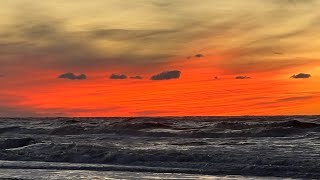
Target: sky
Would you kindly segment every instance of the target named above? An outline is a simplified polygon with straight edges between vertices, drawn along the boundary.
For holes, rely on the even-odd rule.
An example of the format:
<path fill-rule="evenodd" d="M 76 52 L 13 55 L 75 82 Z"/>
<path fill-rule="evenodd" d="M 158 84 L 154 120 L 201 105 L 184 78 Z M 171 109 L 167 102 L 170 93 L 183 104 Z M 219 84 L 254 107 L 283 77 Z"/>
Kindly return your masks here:
<path fill-rule="evenodd" d="M 305 115 L 320 114 L 320 22 L 320 0 L 230 0 L 226 1 L 214 0 L 106 0 L 53 0 L 49 1 L 37 0 L 0 0 L 0 117 L 25 116 L 184 116 L 279 115 Z"/>

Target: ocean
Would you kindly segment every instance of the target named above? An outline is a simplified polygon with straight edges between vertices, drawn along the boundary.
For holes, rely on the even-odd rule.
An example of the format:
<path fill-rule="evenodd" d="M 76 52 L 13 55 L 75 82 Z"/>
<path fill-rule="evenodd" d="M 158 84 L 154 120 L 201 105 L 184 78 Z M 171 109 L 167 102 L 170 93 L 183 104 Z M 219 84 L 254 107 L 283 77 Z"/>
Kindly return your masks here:
<path fill-rule="evenodd" d="M 320 179 L 320 116 L 275 116 L 261 117 L 243 116 L 241 117 L 175 117 L 89 118 L 0 118 L 0 179 L 138 179 L 268 179 Z"/>

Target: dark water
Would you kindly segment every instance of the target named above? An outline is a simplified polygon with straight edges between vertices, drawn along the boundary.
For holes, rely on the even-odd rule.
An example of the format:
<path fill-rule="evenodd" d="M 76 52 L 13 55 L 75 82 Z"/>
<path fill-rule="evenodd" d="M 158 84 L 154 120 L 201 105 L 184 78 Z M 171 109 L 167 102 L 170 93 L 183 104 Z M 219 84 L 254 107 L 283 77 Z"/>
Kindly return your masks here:
<path fill-rule="evenodd" d="M 120 171 L 165 173 L 181 173 L 224 176 L 231 175 L 269 177 L 314 178 L 320 178 L 320 116 L 296 116 L 287 117 L 174 117 L 152 118 L 20 118 L 0 118 L 0 160 L 7 160 L 14 162 L 29 161 L 96 164 L 84 167 L 70 165 L 67 169 L 72 170 Z M 44 169 L 64 169 L 61 167 L 36 164 L 32 167 L 23 167 L 17 163 L 10 163 L 3 161 L 0 164 L 0 169 L 19 169 L 23 168 Z"/>

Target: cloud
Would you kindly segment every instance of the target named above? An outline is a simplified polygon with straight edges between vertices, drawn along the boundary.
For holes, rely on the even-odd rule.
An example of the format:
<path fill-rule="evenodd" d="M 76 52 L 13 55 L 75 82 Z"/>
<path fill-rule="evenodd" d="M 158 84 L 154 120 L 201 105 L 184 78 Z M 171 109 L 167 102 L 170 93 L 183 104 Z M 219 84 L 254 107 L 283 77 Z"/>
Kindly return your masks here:
<path fill-rule="evenodd" d="M 235 79 L 251 79 L 251 77 L 247 76 L 236 76 Z"/>
<path fill-rule="evenodd" d="M 187 59 L 191 59 L 192 57 L 201 58 L 205 56 L 202 54 L 197 54 L 193 56 L 188 56 Z"/>
<path fill-rule="evenodd" d="M 283 53 L 281 52 L 274 51 L 273 54 L 279 55 L 283 55 Z"/>
<path fill-rule="evenodd" d="M 275 102 L 282 102 L 295 101 L 304 100 L 311 99 L 314 97 L 312 96 L 298 96 L 296 97 L 292 97 L 279 99 Z"/>
<path fill-rule="evenodd" d="M 303 0 L 284 0 L 280 1 L 272 0 L 276 3 L 281 4 L 290 4 L 294 5 L 305 4 L 310 4 L 315 2 L 315 0 L 307 0 L 309 1 Z"/>
<path fill-rule="evenodd" d="M 115 29 L 112 28 L 108 29 L 101 25 L 95 25 L 79 30 L 75 30 L 74 28 L 70 28 L 63 18 L 56 18 L 54 13 L 49 12 L 47 13 L 34 11 L 30 12 L 30 8 L 21 12 L 14 9 L 15 16 L 11 22 L 12 25 L 1 27 L 0 34 L 0 64 L 10 66 L 28 61 L 26 66 L 31 67 L 57 69 L 61 69 L 82 70 L 90 68 L 100 68 L 103 66 L 122 66 L 127 67 L 152 66 L 153 64 L 166 63 L 166 59 L 176 55 L 162 47 L 173 47 L 177 49 L 178 44 L 173 41 L 169 42 L 163 40 L 172 36 L 178 30 L 174 29 L 149 29 L 144 27 L 132 29 L 123 28 Z M 148 44 L 148 51 L 146 51 L 146 44 Z M 31 4 L 33 7 L 38 5 Z M 117 43 L 117 46 L 112 45 Z"/>
<path fill-rule="evenodd" d="M 140 76 L 131 76 L 130 79 L 142 79 L 142 77 Z"/>
<path fill-rule="evenodd" d="M 264 97 L 258 99 L 263 99 L 263 102 L 256 103 L 256 105 L 272 105 L 280 103 L 295 102 L 301 102 L 315 98 L 315 96 L 308 95 L 310 96 L 295 96 L 283 98 L 272 100 L 274 101 L 267 101 L 268 98 L 271 98 L 269 97 Z M 253 99 L 257 99 L 256 97 Z"/>
<path fill-rule="evenodd" d="M 202 54 L 196 54 L 195 57 L 200 58 L 205 56 Z"/>
<path fill-rule="evenodd" d="M 93 36 L 94 37 L 100 39 L 118 40 L 122 41 L 123 40 L 136 40 L 140 38 L 146 38 L 159 36 L 177 32 L 174 30 L 138 30 L 118 29 L 97 29 L 87 32 Z"/>
<path fill-rule="evenodd" d="M 309 74 L 304 73 L 301 73 L 291 76 L 291 78 L 298 79 L 304 79 L 309 78 L 312 76 Z"/>
<path fill-rule="evenodd" d="M 127 79 L 127 75 L 121 74 L 111 74 L 109 78 L 110 79 Z"/>
<path fill-rule="evenodd" d="M 83 80 L 87 78 L 88 77 L 84 74 L 76 75 L 73 73 L 65 73 L 60 75 L 57 77 L 63 79 L 78 80 Z"/>
<path fill-rule="evenodd" d="M 100 1 L 96 0 L 88 7 L 84 1 L 74 4 L 66 1 L 63 6 L 59 6 L 57 11 L 50 11 L 50 7 L 56 5 L 54 1 L 42 1 L 38 3 L 29 3 L 27 8 L 19 9 L 9 3 L 4 3 L 2 8 L 6 9 L 4 21 L 0 31 L 0 65 L 13 65 L 26 62 L 26 66 L 33 67 L 56 69 L 64 68 L 69 71 L 77 71 L 85 69 L 117 66 L 132 67 L 149 67 L 144 70 L 150 72 L 162 64 L 170 63 L 175 59 L 170 57 L 184 57 L 186 53 L 196 52 L 207 53 L 213 49 L 218 56 L 220 51 L 229 53 L 236 52 L 237 57 L 232 57 L 216 63 L 219 68 L 230 70 L 235 74 L 246 73 L 250 68 L 250 71 L 264 71 L 308 63 L 312 57 L 310 51 L 316 51 L 319 41 L 309 41 L 312 34 L 317 33 L 319 28 L 318 18 L 319 13 L 316 5 L 303 5 L 304 0 L 262 1 L 254 1 L 249 4 L 236 1 L 217 1 L 205 0 L 200 4 L 195 1 L 180 1 L 160 2 L 143 0 L 138 2 L 138 9 L 131 9 L 127 18 L 116 18 L 122 16 L 120 10 L 135 6 L 137 2 L 120 3 L 116 1 Z M 84 6 L 85 10 L 74 16 L 68 16 L 64 13 L 56 13 L 61 12 L 76 11 Z M 299 2 L 299 8 L 285 8 L 278 3 L 286 5 Z M 95 21 L 87 21 L 87 14 L 97 13 Z M 307 60 L 302 60 L 293 61 L 293 57 L 306 57 Z M 270 53 L 283 51 L 285 49 L 287 53 L 282 55 Z M 308 41 L 309 47 L 294 46 L 298 44 L 304 44 Z M 115 11 L 105 11 L 105 7 L 112 7 Z M 190 57 L 201 58 L 204 54 L 198 54 Z M 287 28 L 273 28 L 280 25 Z M 252 8 L 262 10 L 252 12 Z M 184 18 L 191 14 L 194 18 Z M 188 52 L 180 50 L 188 48 Z M 267 67 L 263 64 L 273 64 Z M 318 0 L 312 2 L 319 4 Z M 172 12 L 176 16 L 171 16 Z"/>
<path fill-rule="evenodd" d="M 2 74 L 0 74 L 0 78 L 3 78 L 5 76 Z"/>
<path fill-rule="evenodd" d="M 154 75 L 149 79 L 153 80 L 162 80 L 177 79 L 180 77 L 181 72 L 177 70 L 172 70 L 174 71 L 165 71 L 158 74 Z"/>

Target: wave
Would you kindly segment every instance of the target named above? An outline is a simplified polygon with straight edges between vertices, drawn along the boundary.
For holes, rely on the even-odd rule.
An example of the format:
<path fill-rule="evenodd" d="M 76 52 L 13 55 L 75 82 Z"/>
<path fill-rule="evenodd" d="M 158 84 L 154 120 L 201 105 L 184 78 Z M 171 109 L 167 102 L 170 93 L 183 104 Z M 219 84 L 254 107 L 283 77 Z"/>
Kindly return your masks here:
<path fill-rule="evenodd" d="M 269 118 L 269 121 L 257 119 L 248 121 L 234 121 L 234 118 L 230 119 L 225 119 L 218 121 L 209 121 L 208 118 L 193 120 L 188 119 L 184 120 L 171 119 L 169 118 L 160 120 L 152 118 L 134 119 L 124 118 L 122 119 L 91 119 L 87 120 L 77 119 L 68 119 L 60 120 L 44 121 L 41 125 L 37 124 L 36 126 L 30 122 L 29 126 L 24 125 L 18 126 L 0 127 L 0 134 L 11 134 L 15 133 L 20 134 L 36 134 L 59 135 L 70 135 L 93 134 L 108 134 L 131 135 L 140 136 L 163 137 L 186 137 L 195 138 L 204 137 L 212 138 L 235 137 L 280 137 L 298 135 L 314 131 L 320 131 L 320 124 L 317 122 L 310 122 L 287 119 L 275 122 L 273 118 Z"/>
<path fill-rule="evenodd" d="M 278 126 L 285 127 L 291 127 L 303 129 L 306 128 L 315 128 L 320 127 L 320 124 L 309 122 L 301 122 L 297 120 L 290 120 L 292 121 L 288 121 L 281 123 L 273 123 L 272 126 L 275 127 L 280 127 Z"/>
<path fill-rule="evenodd" d="M 157 169 L 166 168 L 178 172 L 192 171 L 203 174 L 234 174 L 268 176 L 320 178 L 318 170 L 320 166 L 319 149 L 320 117 L 312 117 L 184 117 L 174 118 L 168 117 L 160 118 L 80 118 L 8 119 L 0 119 L 0 160 L 20 161 L 62 162 L 71 163 L 90 163 L 102 166 L 107 164 L 116 165 L 121 165 L 120 171 L 123 166 L 130 166 L 126 170 L 137 171 L 131 167 L 141 167 L 141 171 L 150 171 L 147 169 Z M 19 168 L 14 165 L 9 168 Z"/>
<path fill-rule="evenodd" d="M 297 177 L 314 177 L 312 178 L 320 177 L 318 170 L 319 166 L 315 160 L 306 161 L 300 158 L 288 158 L 284 160 L 281 158 L 274 158 L 266 159 L 262 156 L 256 153 L 247 153 L 240 151 L 242 149 L 230 151 L 221 149 L 217 151 L 213 149 L 205 151 L 189 151 L 167 150 L 154 150 L 120 149 L 110 145 L 104 147 L 92 145 L 43 143 L 38 146 L 36 144 L 16 149 L 7 150 L 0 153 L 0 159 L 19 161 L 65 162 L 70 163 L 91 163 L 86 166 L 77 165 L 70 164 L 63 167 L 49 163 L 45 166 L 39 162 L 37 166 L 27 162 L 23 163 L 26 169 L 66 169 L 70 170 L 123 171 L 146 172 L 169 173 L 186 173 L 209 174 L 213 175 L 220 174 L 238 174 L 247 175 L 270 176 L 283 176 L 283 177 L 295 175 Z M 0 163 L 0 168 L 16 168 L 23 169 L 20 162 L 19 166 L 6 163 L 7 164 Z M 178 147 L 183 144 L 177 144 Z"/>
<path fill-rule="evenodd" d="M 28 137 L 29 138 L 23 138 L 17 139 L 19 138 L 13 139 L 7 139 L 0 141 L 0 150 L 3 149 L 8 149 L 21 147 L 36 143 L 36 140 L 32 138 Z"/>

